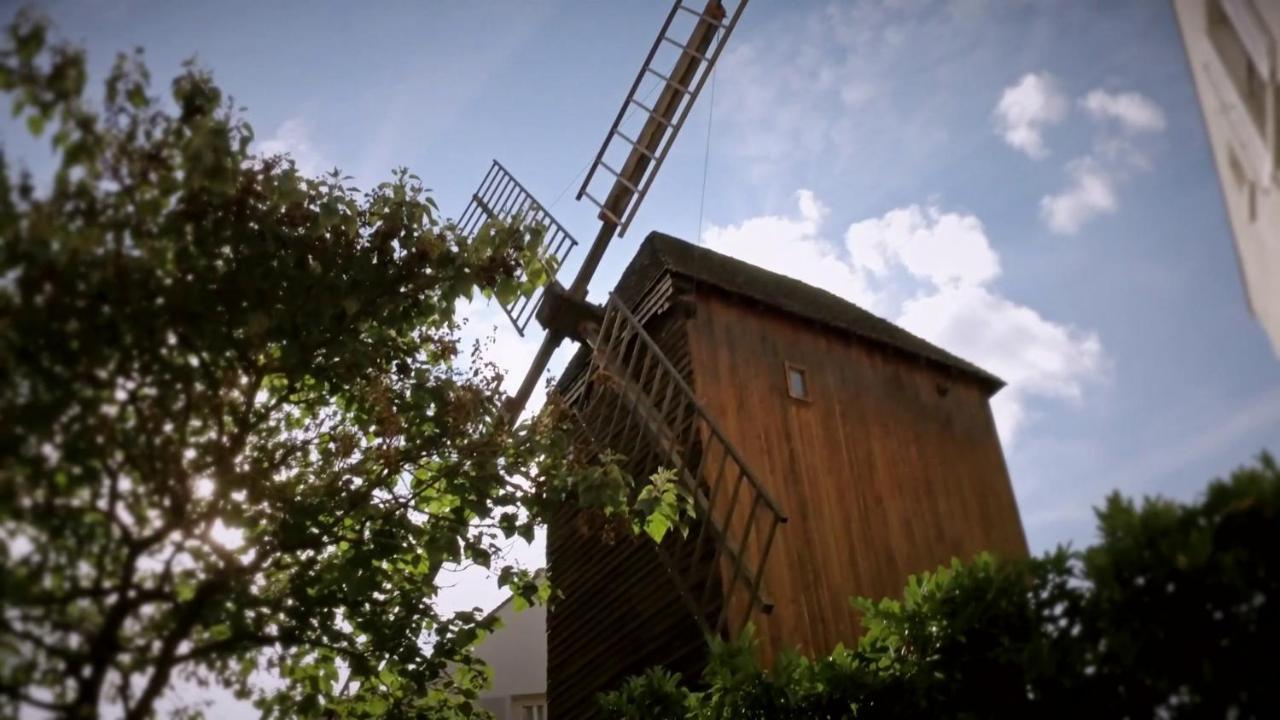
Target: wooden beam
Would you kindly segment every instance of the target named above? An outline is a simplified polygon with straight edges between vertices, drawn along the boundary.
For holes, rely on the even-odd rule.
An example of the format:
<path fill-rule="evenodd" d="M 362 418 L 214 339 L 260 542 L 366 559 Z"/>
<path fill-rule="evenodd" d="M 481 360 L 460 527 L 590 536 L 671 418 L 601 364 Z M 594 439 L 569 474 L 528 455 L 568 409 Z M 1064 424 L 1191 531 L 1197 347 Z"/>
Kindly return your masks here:
<path fill-rule="evenodd" d="M 721 0 L 708 0 L 685 46 L 693 53 L 682 52 L 665 84 L 630 153 L 603 204 L 604 208 L 616 218 L 622 219 L 636 188 L 641 187 L 645 173 L 659 150 L 663 138 L 674 122 L 681 100 L 691 86 L 709 48 L 726 15 Z"/>

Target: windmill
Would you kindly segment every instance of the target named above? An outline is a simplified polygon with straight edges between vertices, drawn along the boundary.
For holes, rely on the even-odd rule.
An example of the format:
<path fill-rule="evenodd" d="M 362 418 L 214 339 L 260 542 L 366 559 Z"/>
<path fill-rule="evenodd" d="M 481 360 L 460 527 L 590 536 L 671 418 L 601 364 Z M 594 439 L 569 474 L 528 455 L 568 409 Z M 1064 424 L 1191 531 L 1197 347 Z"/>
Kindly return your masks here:
<path fill-rule="evenodd" d="M 564 594 L 548 612 L 548 701 L 556 719 L 594 716 L 596 694 L 656 664 L 695 678 L 708 661 L 707 637 L 731 637 L 750 622 L 757 627 L 757 657 L 767 664 L 785 648 L 821 653 L 854 641 L 862 629 L 847 599 L 897 595 L 909 575 L 983 550 L 1007 557 L 1027 554 L 1025 540 L 989 402 L 1004 383 L 991 374 L 828 292 L 657 232 L 649 233 L 607 299 L 590 303 L 586 290 L 613 237 L 625 235 L 746 4 L 709 0 L 702 9 L 674 3 L 577 193 L 597 207 L 600 229 L 568 287 L 556 280 L 502 306 L 520 335 L 542 327 L 544 339 L 505 415 L 514 423 L 557 347 L 567 338 L 580 346 L 554 385 L 554 406 L 570 417 L 575 449 L 587 455 L 620 456 L 631 477 L 647 477 L 660 468 L 671 471 L 692 499 L 695 515 L 689 536 L 669 532 L 663 542 L 609 542 L 582 525 L 584 513 L 567 505 L 548 522 L 547 556 L 554 583 Z M 543 228 L 540 258 L 555 274 L 577 245 L 573 236 L 496 160 L 458 222 L 462 232 L 475 233 L 489 221 L 522 220 Z M 639 91 L 647 78 L 657 79 L 652 105 Z"/>
<path fill-rule="evenodd" d="M 580 421 L 578 441 L 598 452 L 622 453 L 638 478 L 662 467 L 672 469 L 691 495 L 701 522 L 696 542 L 686 549 L 693 557 L 702 557 L 706 546 L 717 562 L 731 567 L 728 591 L 747 594 L 748 603 L 766 611 L 771 608 L 762 590 L 760 569 L 784 514 L 699 403 L 679 371 L 643 325 L 646 308 L 629 308 L 615 296 L 599 306 L 586 301 L 587 289 L 613 237 L 626 234 L 748 1 L 739 0 L 730 12 L 720 0 L 709 0 L 701 11 L 678 0 L 672 6 L 576 195 L 596 206 L 601 225 L 581 265 L 567 288 L 554 279 L 539 290 L 501 305 L 518 333 L 524 337 L 536 317 L 545 336 L 516 394 L 506 403 L 505 412 L 512 421 L 520 414 L 556 349 L 567 338 L 591 347 L 591 366 L 560 398 Z M 518 219 L 544 228 L 540 257 L 553 272 L 561 268 L 578 241 L 495 159 L 457 223 L 462 233 L 473 234 L 489 221 Z M 689 577 L 696 564 L 659 546 L 660 556 L 676 581 L 681 596 L 705 633 L 733 631 L 723 593 L 703 567 L 699 577 Z M 762 551 L 746 558 L 742 546 L 762 529 L 770 536 Z M 656 99 L 650 106 L 638 94 L 646 78 L 659 80 Z M 624 120 L 638 111 L 642 123 L 633 136 L 624 126 Z M 676 49 L 669 68 L 657 66 L 666 47 Z M 683 43 L 672 35 L 686 18 L 689 36 Z M 707 610 L 714 601 L 718 613 Z"/>

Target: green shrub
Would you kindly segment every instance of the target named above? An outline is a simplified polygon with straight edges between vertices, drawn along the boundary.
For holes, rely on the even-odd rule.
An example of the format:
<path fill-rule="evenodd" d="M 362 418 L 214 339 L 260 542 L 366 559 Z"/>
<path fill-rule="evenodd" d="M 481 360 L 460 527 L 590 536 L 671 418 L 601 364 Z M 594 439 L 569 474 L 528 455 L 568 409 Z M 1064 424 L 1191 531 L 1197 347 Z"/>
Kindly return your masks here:
<path fill-rule="evenodd" d="M 1098 511 L 1099 543 L 1080 552 L 1064 548 L 1024 561 L 1000 562 L 986 555 L 910 578 L 901 599 L 853 600 L 866 630 L 854 649 L 841 647 L 823 658 L 784 656 L 768 672 L 756 666 L 750 632 L 737 642 L 718 644 L 702 681 L 695 684 L 663 671 L 652 671 L 601 697 L 606 716 L 622 718 L 729 718 L 1246 717 L 1280 717 L 1280 677 L 1270 652 L 1280 637 L 1280 617 L 1275 600 L 1280 582 L 1280 471 L 1272 457 L 1264 453 L 1257 462 L 1211 484 L 1196 504 L 1149 498 L 1137 504 L 1114 493 Z"/>

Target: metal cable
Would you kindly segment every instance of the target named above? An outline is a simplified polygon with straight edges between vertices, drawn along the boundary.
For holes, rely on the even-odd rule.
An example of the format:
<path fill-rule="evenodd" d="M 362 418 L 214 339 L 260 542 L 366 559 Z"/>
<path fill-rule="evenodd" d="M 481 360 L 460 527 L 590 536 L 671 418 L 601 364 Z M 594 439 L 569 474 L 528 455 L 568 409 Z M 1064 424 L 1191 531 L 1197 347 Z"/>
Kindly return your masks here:
<path fill-rule="evenodd" d="M 715 66 L 710 69 L 710 96 L 708 102 L 708 127 L 704 155 L 704 163 L 701 192 L 700 196 L 697 235 L 697 244 L 701 246 L 703 227 L 705 200 L 709 167 L 709 160 L 712 135 L 712 128 L 714 112 L 716 81 Z"/>

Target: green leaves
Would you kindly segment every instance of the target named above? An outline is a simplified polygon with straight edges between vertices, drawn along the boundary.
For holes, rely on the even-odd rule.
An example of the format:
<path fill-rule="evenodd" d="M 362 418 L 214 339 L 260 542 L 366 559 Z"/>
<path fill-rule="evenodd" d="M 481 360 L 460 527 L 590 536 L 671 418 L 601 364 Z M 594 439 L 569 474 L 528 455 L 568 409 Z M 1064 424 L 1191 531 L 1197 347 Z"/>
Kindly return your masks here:
<path fill-rule="evenodd" d="M 47 33 L 47 26 L 36 18 L 28 13 L 19 14 L 17 21 L 8 28 L 16 56 L 20 63 L 31 63 L 45 46 Z"/>
<path fill-rule="evenodd" d="M 484 222 L 471 239 L 469 248 L 471 252 L 491 254 L 495 276 L 493 282 L 481 284 L 480 290 L 487 297 L 496 298 L 502 305 L 509 306 L 520 298 L 528 297 L 553 279 L 558 268 L 558 261 L 548 254 L 548 249 L 544 244 L 545 228 L 535 225 L 526 225 L 518 217 L 510 219 L 494 219 Z"/>
<path fill-rule="evenodd" d="M 148 99 L 146 95 L 144 86 L 140 84 L 132 84 L 126 92 L 126 100 L 134 109 L 143 109 L 148 103 Z"/>
<path fill-rule="evenodd" d="M 485 677 L 469 650 L 486 625 L 479 615 L 441 616 L 434 605 L 442 569 L 469 560 L 487 568 L 506 565 L 498 534 L 530 540 L 547 507 L 562 445 L 552 425 L 521 428 L 514 437 L 499 423 L 500 381 L 495 369 L 462 353 L 456 335 L 455 304 L 481 288 L 508 296 L 528 289 L 515 279 L 538 231 L 509 225 L 473 241 L 442 222 L 420 179 L 404 169 L 366 194 L 339 173 L 304 178 L 287 158 L 254 156 L 253 133 L 209 74 L 190 62 L 170 85 L 171 104 L 154 93 L 140 52 L 119 56 L 100 96 L 86 97 L 84 57 L 75 47 L 48 45 L 43 23 L 22 13 L 0 46 L 0 86 L 29 130 L 51 134 L 59 165 L 50 183 L 12 176 L 0 161 L 0 275 L 10 279 L 0 306 L 0 539 L 19 538 L 23 553 L 0 546 L 0 596 L 6 604 L 0 639 L 0 669 L 0 716 L 26 714 L 20 695 L 52 699 L 52 715 L 79 715 L 70 698 L 86 697 L 92 713 L 149 716 L 159 700 L 140 689 L 183 674 L 253 697 L 266 717 L 463 716 Z M 525 603 L 545 603 L 552 591 L 545 577 L 516 572 L 504 579 Z M 261 687 L 250 684 L 255 669 L 280 679 Z"/>
<path fill-rule="evenodd" d="M 518 282 L 512 278 L 504 278 L 498 281 L 495 291 L 495 296 L 501 304 L 509 306 L 518 296 L 520 292 L 520 287 Z"/>
<path fill-rule="evenodd" d="M 655 542 L 660 543 L 671 528 L 677 528 L 683 536 L 687 535 L 688 525 L 685 519 L 692 520 L 694 513 L 692 498 L 688 492 L 678 481 L 675 471 L 668 469 L 659 469 L 650 479 L 649 484 L 641 489 L 634 504 L 635 524 Z"/>

